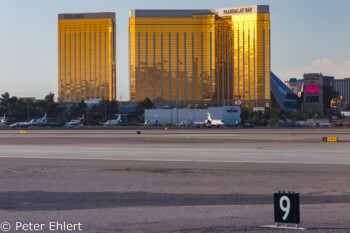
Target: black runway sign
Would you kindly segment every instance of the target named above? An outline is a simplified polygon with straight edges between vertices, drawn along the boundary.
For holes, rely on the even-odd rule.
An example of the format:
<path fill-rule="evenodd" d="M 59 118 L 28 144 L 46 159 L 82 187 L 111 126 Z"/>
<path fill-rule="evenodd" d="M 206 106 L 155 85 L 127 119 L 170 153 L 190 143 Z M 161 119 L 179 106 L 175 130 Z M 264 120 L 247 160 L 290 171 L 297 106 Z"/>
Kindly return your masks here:
<path fill-rule="evenodd" d="M 300 212 L 299 193 L 291 193 L 279 192 L 274 194 L 274 212 L 275 222 L 278 223 L 290 223 L 299 224 L 300 222 Z"/>

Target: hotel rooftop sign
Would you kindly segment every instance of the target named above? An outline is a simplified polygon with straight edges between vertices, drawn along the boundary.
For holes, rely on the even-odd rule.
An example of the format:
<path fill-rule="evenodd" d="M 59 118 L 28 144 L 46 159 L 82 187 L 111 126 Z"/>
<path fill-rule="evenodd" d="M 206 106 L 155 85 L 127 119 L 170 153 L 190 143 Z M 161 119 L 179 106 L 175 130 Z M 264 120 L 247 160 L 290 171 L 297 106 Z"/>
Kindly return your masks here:
<path fill-rule="evenodd" d="M 62 14 L 61 16 L 60 14 L 60 19 L 83 19 L 85 18 L 85 14 Z"/>
<path fill-rule="evenodd" d="M 168 10 L 152 9 L 148 10 L 136 9 L 130 10 L 129 17 L 163 17 L 167 18 L 178 17 L 193 17 L 193 15 L 212 15 L 214 14 L 220 17 L 236 15 L 244 14 L 265 13 L 269 13 L 269 5 L 253 5 L 255 6 L 238 7 L 218 9 L 206 10 L 207 9 L 178 10 L 166 9 Z"/>
<path fill-rule="evenodd" d="M 113 12 L 103 12 L 101 13 L 69 13 L 59 14 L 58 17 L 59 20 L 73 20 L 90 19 L 96 19 L 107 18 L 111 18 L 115 23 L 115 13 Z"/>
<path fill-rule="evenodd" d="M 214 12 L 219 16 L 223 17 L 224 16 L 228 16 L 244 14 L 264 13 L 269 13 L 269 6 L 267 5 L 256 5 L 254 6 L 239 7 L 229 8 L 217 9 L 211 10 Z"/>

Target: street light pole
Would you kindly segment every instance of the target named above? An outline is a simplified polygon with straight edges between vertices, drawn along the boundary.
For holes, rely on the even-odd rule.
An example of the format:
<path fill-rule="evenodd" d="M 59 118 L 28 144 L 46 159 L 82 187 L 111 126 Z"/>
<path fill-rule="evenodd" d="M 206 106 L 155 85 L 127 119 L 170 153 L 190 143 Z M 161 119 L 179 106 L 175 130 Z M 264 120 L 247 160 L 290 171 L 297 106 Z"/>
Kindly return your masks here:
<path fill-rule="evenodd" d="M 104 105 L 105 115 L 105 119 L 107 122 L 107 104 L 105 101 Z"/>
<path fill-rule="evenodd" d="M 29 101 L 27 101 L 27 121 L 29 121 Z"/>
<path fill-rule="evenodd" d="M 173 126 L 172 117 L 173 108 L 171 106 L 170 110 L 171 116 L 171 126 Z"/>
<path fill-rule="evenodd" d="M 178 124 L 178 103 L 176 99 L 176 127 Z"/>

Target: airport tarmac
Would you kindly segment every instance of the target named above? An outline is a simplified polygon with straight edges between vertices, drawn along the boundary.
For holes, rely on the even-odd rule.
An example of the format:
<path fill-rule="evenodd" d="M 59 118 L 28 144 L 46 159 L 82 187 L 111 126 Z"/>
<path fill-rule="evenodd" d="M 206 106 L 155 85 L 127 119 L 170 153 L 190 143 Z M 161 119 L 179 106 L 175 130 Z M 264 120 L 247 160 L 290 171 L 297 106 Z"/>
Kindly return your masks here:
<path fill-rule="evenodd" d="M 350 130 L 345 128 L 323 129 L 141 129 L 141 134 L 136 134 L 136 129 L 90 130 L 27 130 L 25 135 L 15 130 L 0 130 L 0 221 L 6 220 L 13 225 L 17 221 L 47 223 L 54 220 L 82 223 L 83 232 L 285 232 L 285 230 L 271 230 L 259 228 L 263 224 L 273 224 L 273 193 L 280 190 L 300 192 L 301 198 L 301 226 L 312 227 L 312 232 L 350 232 Z M 322 143 L 322 136 L 335 136 L 339 138 L 339 143 Z"/>
<path fill-rule="evenodd" d="M 350 157 L 347 152 L 350 147 L 350 128 L 308 129 L 297 128 L 291 129 L 169 129 L 147 129 L 139 129 L 141 134 L 136 134 L 137 129 L 107 130 L 27 130 L 25 134 L 19 134 L 19 130 L 0 131 L 0 137 L 1 157 L 42 158 L 102 159 L 111 160 L 139 160 L 217 162 L 246 162 L 269 163 L 316 163 L 339 164 L 350 164 Z M 339 143 L 326 143 L 322 141 L 323 136 L 338 137 Z"/>

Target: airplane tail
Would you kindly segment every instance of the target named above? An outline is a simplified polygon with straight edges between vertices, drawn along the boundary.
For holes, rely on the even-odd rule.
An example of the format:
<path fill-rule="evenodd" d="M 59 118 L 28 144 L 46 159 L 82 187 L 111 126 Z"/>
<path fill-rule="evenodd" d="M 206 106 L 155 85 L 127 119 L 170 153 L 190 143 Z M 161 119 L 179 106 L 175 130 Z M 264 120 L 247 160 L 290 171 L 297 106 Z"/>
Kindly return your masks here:
<path fill-rule="evenodd" d="M 207 113 L 207 118 L 210 122 L 212 120 L 210 114 L 211 113 Z"/>
<path fill-rule="evenodd" d="M 47 120 L 47 113 L 45 113 L 43 119 L 42 117 L 43 122 L 46 122 Z"/>
<path fill-rule="evenodd" d="M 1 123 L 6 123 L 7 122 L 6 115 L 4 112 L 4 117 L 1 119 Z"/>
<path fill-rule="evenodd" d="M 84 124 L 85 121 L 84 114 L 83 114 L 82 118 L 81 118 L 79 123 Z"/>

